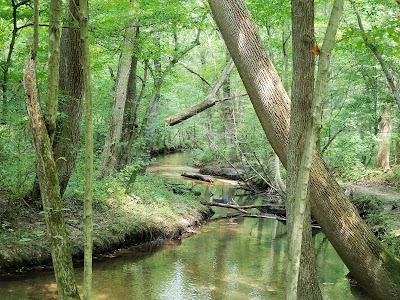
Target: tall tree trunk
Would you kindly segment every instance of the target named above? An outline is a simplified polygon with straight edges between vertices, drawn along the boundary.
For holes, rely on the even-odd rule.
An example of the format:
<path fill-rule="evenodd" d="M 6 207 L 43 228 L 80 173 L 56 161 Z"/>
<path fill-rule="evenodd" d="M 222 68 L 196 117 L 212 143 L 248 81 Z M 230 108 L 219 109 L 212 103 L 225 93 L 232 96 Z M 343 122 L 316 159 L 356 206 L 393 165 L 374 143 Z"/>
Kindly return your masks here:
<path fill-rule="evenodd" d="M 153 145 L 153 139 L 157 118 L 158 112 L 158 108 L 160 103 L 161 97 L 161 89 L 165 76 L 162 71 L 161 60 L 161 51 L 160 32 L 156 31 L 154 33 L 153 40 L 156 50 L 157 55 L 154 59 L 154 75 L 153 80 L 154 82 L 152 95 L 146 113 L 142 126 L 143 126 L 143 133 L 145 138 L 146 146 L 146 151 L 151 152 Z"/>
<path fill-rule="evenodd" d="M 310 175 L 311 203 L 312 213 L 322 228 L 335 249 L 361 286 L 375 299 L 400 299 L 400 262 L 379 241 L 360 217 L 346 197 L 340 187 L 329 172 L 319 154 L 315 151 Z M 280 81 L 277 73 L 264 49 L 263 45 L 253 21 L 242 0 L 209 0 L 214 17 L 249 95 L 263 129 L 271 144 L 284 166 L 287 166 L 287 157 L 288 133 L 290 114 L 289 99 Z"/>
<path fill-rule="evenodd" d="M 315 147 L 315 102 L 313 102 L 314 82 L 314 71 L 315 67 L 314 54 L 310 51 L 314 43 L 314 0 L 292 0 L 292 34 L 293 62 L 291 115 L 288 141 L 287 184 L 287 200 L 286 207 L 288 219 L 289 252 L 288 257 L 286 299 L 290 300 L 303 299 L 322 299 L 322 295 L 319 287 L 316 268 L 316 261 L 311 229 L 311 210 L 309 198 L 309 180 L 312 157 Z"/>
<path fill-rule="evenodd" d="M 93 194 L 93 111 L 92 88 L 92 84 L 90 64 L 89 42 L 88 31 L 88 21 L 89 17 L 88 8 L 88 0 L 79 0 L 80 16 L 79 15 L 80 31 L 80 38 L 82 46 L 82 65 L 84 81 L 85 99 L 85 186 L 84 209 L 84 231 L 85 235 L 84 254 L 84 283 L 83 300 L 91 300 L 92 282 L 92 266 L 93 232 L 93 214 L 92 210 Z"/>
<path fill-rule="evenodd" d="M 48 55 L 48 61 L 47 92 L 46 103 L 45 120 L 51 143 L 52 145 L 56 127 L 56 121 L 58 109 L 59 76 L 60 52 L 60 21 L 62 4 L 62 0 L 50 0 L 50 11 L 49 28 L 48 32 L 49 36 Z"/>
<path fill-rule="evenodd" d="M 41 111 L 37 87 L 36 70 L 35 64 L 33 59 L 29 59 L 25 64 L 24 69 L 24 85 L 27 109 L 33 135 L 37 159 L 37 173 L 39 181 L 45 218 L 50 241 L 51 253 L 58 291 L 58 296 L 60 300 L 64 300 L 80 299 L 76 286 L 71 254 L 66 229 L 56 168 L 53 156 L 50 138 L 46 128 L 44 119 Z"/>
<path fill-rule="evenodd" d="M 380 169 L 385 173 L 390 170 L 390 148 L 391 144 L 392 122 L 392 118 L 393 110 L 390 108 L 386 108 L 383 113 L 382 118 L 379 124 L 379 131 L 377 136 L 378 142 L 378 150 L 376 167 Z"/>
<path fill-rule="evenodd" d="M 61 37 L 60 48 L 60 72 L 59 89 L 60 91 L 59 104 L 60 117 L 57 118 L 56 129 L 53 145 L 53 151 L 59 177 L 61 195 L 63 195 L 67 187 L 71 175 L 74 169 L 80 140 L 80 131 L 82 115 L 82 101 L 84 86 L 83 82 L 82 57 L 82 50 L 77 20 L 79 19 L 78 14 L 79 0 L 68 0 L 65 12 L 65 19 Z"/>
<path fill-rule="evenodd" d="M 56 130 L 53 143 L 53 153 L 56 164 L 60 188 L 61 197 L 63 196 L 75 166 L 76 159 L 79 148 L 82 113 L 83 82 L 82 61 L 82 50 L 79 36 L 78 15 L 79 0 L 68 0 L 65 15 L 64 23 L 60 41 L 59 93 L 59 116 L 56 122 Z M 26 196 L 26 201 L 34 207 L 39 207 L 40 199 L 40 191 L 37 176 L 31 190 Z"/>
<path fill-rule="evenodd" d="M 102 155 L 100 175 L 101 178 L 109 175 L 116 169 L 116 157 L 122 133 L 123 120 L 124 116 L 125 105 L 127 97 L 127 89 L 131 71 L 132 61 L 132 53 L 134 49 L 134 41 L 137 30 L 137 26 L 133 24 L 126 29 L 119 62 L 117 77 L 115 85 L 112 108 L 110 118 L 110 122 L 107 137 L 106 135 L 105 143 Z"/>
<path fill-rule="evenodd" d="M 137 95 L 137 67 L 138 61 L 137 57 L 133 54 L 131 61 L 131 65 L 127 89 L 127 94 L 124 111 L 124 116 L 122 128 L 122 132 L 120 145 L 118 148 L 118 153 L 116 157 L 117 161 L 117 169 L 120 170 L 124 168 L 129 163 L 130 159 L 130 155 L 131 149 L 137 130 L 137 122 L 136 117 L 140 99 Z M 137 29 L 136 36 L 137 37 L 139 33 L 139 29 Z"/>

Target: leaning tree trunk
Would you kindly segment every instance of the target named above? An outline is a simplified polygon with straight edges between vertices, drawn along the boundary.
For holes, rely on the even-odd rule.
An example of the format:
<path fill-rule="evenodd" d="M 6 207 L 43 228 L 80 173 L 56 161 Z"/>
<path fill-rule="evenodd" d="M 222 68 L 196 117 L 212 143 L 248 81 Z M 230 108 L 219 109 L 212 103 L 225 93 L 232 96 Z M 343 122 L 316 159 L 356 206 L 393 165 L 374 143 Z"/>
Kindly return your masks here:
<path fill-rule="evenodd" d="M 319 154 L 315 151 L 310 176 L 311 200 L 312 213 L 322 228 L 335 249 L 357 280 L 367 293 L 376 299 L 400 299 L 400 262 L 379 241 L 360 217 L 337 183 L 328 170 Z M 276 71 L 263 47 L 263 45 L 253 21 L 242 0 L 209 0 L 214 17 L 246 88 L 266 136 L 283 164 L 287 167 L 287 156 L 288 134 L 290 114 L 289 99 L 281 83 Z"/>
<path fill-rule="evenodd" d="M 33 135 L 36 150 L 37 164 L 37 173 L 39 181 L 45 218 L 50 241 L 50 248 L 57 285 L 59 300 L 65 300 L 80 299 L 76 286 L 71 254 L 66 229 L 57 173 L 52 151 L 51 142 L 40 107 L 38 92 L 36 82 L 36 67 L 33 59 L 29 59 L 24 66 L 24 85 L 26 100 L 26 105 Z"/>

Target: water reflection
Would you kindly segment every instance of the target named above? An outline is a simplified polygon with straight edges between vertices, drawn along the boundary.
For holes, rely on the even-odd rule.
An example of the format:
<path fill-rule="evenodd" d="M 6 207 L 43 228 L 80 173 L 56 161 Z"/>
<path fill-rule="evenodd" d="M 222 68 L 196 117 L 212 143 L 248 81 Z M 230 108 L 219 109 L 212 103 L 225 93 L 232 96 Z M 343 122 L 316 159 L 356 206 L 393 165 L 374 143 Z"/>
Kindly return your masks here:
<path fill-rule="evenodd" d="M 97 260 L 94 265 L 93 282 L 93 300 L 189 300 L 226 299 L 249 300 L 267 299 L 276 300 L 285 299 L 286 255 L 287 251 L 286 226 L 276 220 L 260 219 L 225 218 L 213 221 L 202 228 L 200 233 L 182 241 L 167 241 L 156 244 L 148 244 L 115 252 L 112 259 Z M 314 236 L 317 255 L 319 276 L 325 300 L 365 300 L 369 298 L 350 288 L 345 276 L 348 271 L 322 233 Z M 28 275 L 16 281 L 0 282 L 0 294 L 2 300 L 13 300 L 56 299 L 56 288 L 53 273 L 41 273 Z M 241 196 L 234 195 L 239 192 L 231 185 L 227 185 L 221 180 L 214 185 L 205 185 L 198 187 L 207 200 L 211 197 L 229 199 L 234 198 L 239 205 L 246 202 L 250 199 L 241 191 Z M 171 177 L 179 178 L 182 170 L 188 171 L 182 162 L 185 158 L 180 155 L 174 155 L 171 160 L 159 161 L 151 166 L 149 171 Z M 226 214 L 226 210 L 222 208 L 215 208 L 216 216 Z M 76 269 L 78 282 L 82 282 L 82 269 Z M 185 182 L 189 185 L 195 184 L 191 181 Z M 261 201 L 256 198 L 251 201 Z"/>
<path fill-rule="evenodd" d="M 287 245 L 285 237 L 286 226 L 274 220 L 240 219 L 213 221 L 203 228 L 200 234 L 181 241 L 145 245 L 114 253 L 116 258 L 96 262 L 94 266 L 94 300 L 102 300 L 141 299 L 145 300 L 230 299 L 284 299 L 286 257 Z M 325 299 L 368 299 L 360 295 L 353 296 L 345 276 L 348 271 L 339 259 L 329 243 L 325 242 L 323 234 L 317 234 L 315 240 L 318 250 L 319 276 Z M 0 292 L 3 300 L 46 299 L 55 299 L 55 286 L 52 274 L 41 274 L 16 282 L 0 282 Z M 81 270 L 78 268 L 78 281 L 82 280 Z"/>

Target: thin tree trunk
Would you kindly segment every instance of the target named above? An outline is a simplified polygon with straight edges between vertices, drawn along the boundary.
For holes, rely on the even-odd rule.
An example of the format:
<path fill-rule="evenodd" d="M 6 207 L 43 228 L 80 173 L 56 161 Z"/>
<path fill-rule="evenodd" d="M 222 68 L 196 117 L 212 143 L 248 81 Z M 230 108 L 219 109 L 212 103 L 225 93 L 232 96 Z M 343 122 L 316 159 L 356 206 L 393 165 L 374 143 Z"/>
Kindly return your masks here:
<path fill-rule="evenodd" d="M 289 245 L 287 277 L 286 299 L 290 300 L 315 299 L 323 299 L 318 282 L 314 246 L 312 241 L 311 222 L 311 210 L 309 198 L 309 181 L 312 156 L 315 149 L 315 101 L 313 101 L 314 83 L 314 71 L 315 67 L 314 56 L 312 52 L 314 31 L 314 0 L 292 0 L 292 34 L 293 62 L 291 115 L 288 141 L 287 184 L 287 205 L 286 203 Z"/>
<path fill-rule="evenodd" d="M 400 262 L 379 241 L 360 217 L 339 186 L 327 169 L 319 154 L 315 151 L 310 175 L 311 203 L 312 213 L 322 228 L 339 255 L 357 280 L 370 296 L 376 299 L 400 299 Z M 286 153 L 288 142 L 288 133 L 290 114 L 289 99 L 280 81 L 276 71 L 266 53 L 253 21 L 242 0 L 209 0 L 214 17 L 246 88 L 261 124 L 268 139 L 284 166 L 288 165 Z"/>
<path fill-rule="evenodd" d="M 17 16 L 18 8 L 23 5 L 27 5 L 30 1 L 28 0 L 24 0 L 20 2 L 11 1 L 12 9 L 12 19 L 13 27 L 11 35 L 11 39 L 8 48 L 8 52 L 5 60 L 2 66 L 2 79 L 1 83 L 2 97 L 2 117 L 5 118 L 8 112 L 8 81 L 9 71 L 11 66 L 12 60 L 12 55 L 14 51 L 18 31 L 22 28 L 18 26 L 18 20 Z M 36 55 L 34 52 L 33 54 L 34 58 Z"/>
<path fill-rule="evenodd" d="M 32 58 L 35 60 L 36 57 L 38 52 L 39 42 L 39 0 L 34 0 L 33 9 L 33 22 L 34 30 L 33 39 L 32 54 Z"/>
<path fill-rule="evenodd" d="M 85 186 L 84 209 L 84 231 L 85 235 L 84 254 L 84 283 L 83 300 L 91 300 L 92 280 L 92 266 L 93 232 L 93 214 L 92 210 L 93 190 L 93 110 L 92 89 L 92 85 L 90 63 L 89 43 L 88 32 L 88 20 L 89 16 L 88 9 L 88 0 L 79 0 L 80 14 L 80 37 L 82 48 L 82 63 L 84 81 L 85 99 Z"/>
<path fill-rule="evenodd" d="M 57 173 L 52 151 L 51 143 L 40 107 L 39 97 L 37 88 L 36 69 L 34 60 L 31 58 L 25 63 L 24 70 L 24 85 L 26 100 L 26 105 L 33 135 L 36 150 L 37 162 L 37 171 L 43 203 L 43 207 L 47 228 L 49 235 L 52 259 L 58 291 L 58 296 L 60 300 L 80 299 L 76 286 L 71 254 L 65 224 Z"/>
<path fill-rule="evenodd" d="M 331 54 L 334 46 L 337 30 L 343 10 L 344 4 L 344 0 L 334 0 L 332 8 L 328 25 L 326 31 L 323 43 L 321 49 L 318 62 L 318 68 L 316 80 L 315 85 L 314 95 L 316 107 L 316 111 L 317 117 L 316 121 L 317 137 L 317 149 L 320 149 L 320 135 L 319 135 L 321 127 L 322 111 L 322 103 L 326 93 L 327 86 L 329 79 L 329 69 Z M 321 151 L 322 154 L 326 149 L 325 147 Z M 328 147 L 329 145 L 325 146 Z"/>

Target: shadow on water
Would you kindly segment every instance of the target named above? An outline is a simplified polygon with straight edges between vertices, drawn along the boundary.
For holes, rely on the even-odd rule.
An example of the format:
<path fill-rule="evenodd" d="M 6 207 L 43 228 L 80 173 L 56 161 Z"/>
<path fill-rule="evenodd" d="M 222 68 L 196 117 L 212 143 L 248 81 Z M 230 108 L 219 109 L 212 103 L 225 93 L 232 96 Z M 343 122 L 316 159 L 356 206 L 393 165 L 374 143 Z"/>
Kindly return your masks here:
<path fill-rule="evenodd" d="M 273 300 L 284 299 L 287 245 L 286 236 L 286 226 L 276 220 L 260 219 L 227 218 L 212 221 L 202 228 L 198 234 L 180 241 L 167 241 L 147 244 L 117 251 L 108 257 L 94 263 L 93 284 L 93 300 L 151 300 L 230 299 L 269 299 Z M 345 275 L 349 272 L 322 233 L 314 235 L 317 250 L 320 281 L 325 300 L 362 300 L 369 299 L 357 290 L 351 289 Z M 29 274 L 17 281 L 0 282 L 0 292 L 2 300 L 49 299 L 56 299 L 56 287 L 52 273 Z M 204 194 L 208 191 L 218 198 L 230 199 L 234 198 L 237 203 L 245 203 L 247 196 L 237 190 L 235 184 L 218 183 L 213 186 L 205 185 L 196 187 Z M 189 167 L 181 163 L 188 158 L 181 154 L 172 161 L 166 160 L 173 166 L 169 169 L 160 163 L 151 166 L 148 171 L 155 172 L 161 176 L 179 177 L 181 172 L 187 172 Z M 78 282 L 82 282 L 82 269 L 76 269 Z M 215 208 L 217 214 L 227 214 L 223 208 Z M 194 182 L 186 181 L 189 186 Z M 194 168 L 189 172 L 196 172 Z M 240 193 L 239 197 L 234 195 Z"/>

